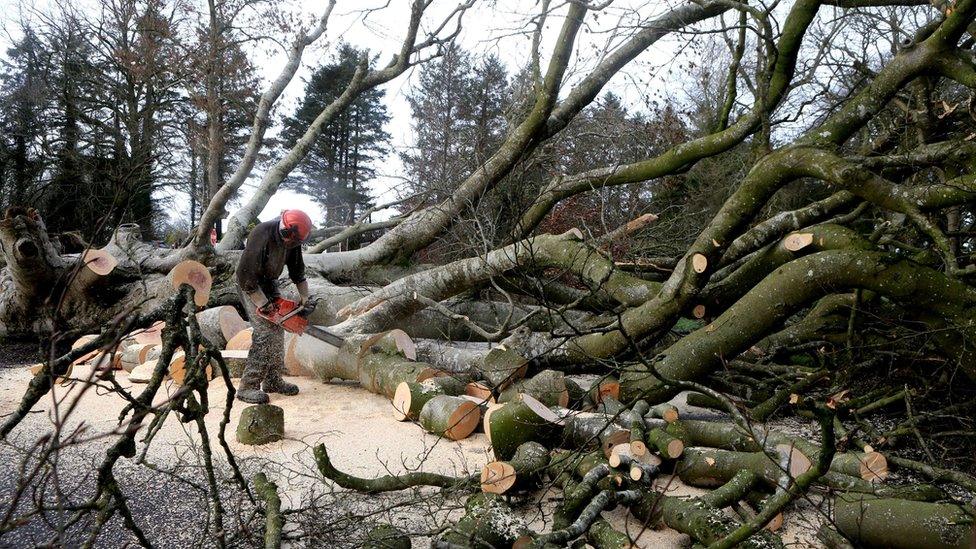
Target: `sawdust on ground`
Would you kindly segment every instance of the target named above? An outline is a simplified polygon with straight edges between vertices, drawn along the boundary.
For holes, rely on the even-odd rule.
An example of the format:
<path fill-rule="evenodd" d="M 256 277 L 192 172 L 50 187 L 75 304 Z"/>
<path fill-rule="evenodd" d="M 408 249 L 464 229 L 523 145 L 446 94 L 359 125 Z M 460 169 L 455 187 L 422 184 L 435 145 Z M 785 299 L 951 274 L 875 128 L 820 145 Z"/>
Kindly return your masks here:
<path fill-rule="evenodd" d="M 288 378 L 301 387 L 300 395 L 290 397 L 271 395 L 271 403 L 285 409 L 286 439 L 280 442 L 254 447 L 238 444 L 233 435 L 243 404 L 234 403 L 227 437 L 234 454 L 243 461 L 276 465 L 268 470 L 285 477 L 280 479 L 286 507 L 306 500 L 309 483 L 294 480 L 313 477 L 312 447 L 319 443 L 325 444 L 335 467 L 348 473 L 365 477 L 419 470 L 451 475 L 465 475 L 478 472 L 485 463 L 492 460 L 489 444 L 485 435 L 477 433 L 462 441 L 452 442 L 424 432 L 418 425 L 395 421 L 389 400 L 348 383 L 324 383 L 304 378 Z M 86 384 L 78 382 L 60 387 L 39 404 L 17 432 L 21 441 L 50 431 L 54 410 L 64 411 L 70 403 L 78 401 L 64 431 L 83 425 L 92 433 L 109 433 L 116 429 L 119 414 L 124 405 L 123 398 L 103 390 L 85 389 Z M 180 424 L 175 417 L 169 417 L 147 450 L 149 460 L 163 464 L 184 458 L 199 438 L 192 425 Z M 690 541 L 688 537 L 670 529 L 648 530 L 623 509 L 603 514 L 615 527 L 637 537 L 638 546 L 651 548 L 686 547 Z M 15 408 L 30 378 L 26 367 L 0 370 L 0 414 L 7 414 Z M 787 545 L 809 547 L 814 544 L 810 522 L 816 523 L 815 512 L 788 514 L 783 534 Z M 225 409 L 226 390 L 222 380 L 213 380 L 209 391 L 210 409 L 206 422 L 211 433 L 216 433 Z M 554 506 L 551 490 L 541 505 L 532 506 L 525 518 L 529 524 L 541 528 L 546 524 L 545 513 Z M 662 480 L 672 496 L 689 496 L 704 493 L 669 477 Z M 87 367 L 76 367 L 73 376 L 83 380 L 92 373 Z M 118 372 L 118 379 L 124 387 L 130 387 L 124 372 Z M 109 439 L 96 437 L 90 444 L 107 444 Z M 425 540 L 414 540 L 414 547 L 427 546 Z M 166 382 L 164 393 L 175 390 L 171 382 Z M 166 399 L 166 394 L 159 394 L 158 401 Z"/>

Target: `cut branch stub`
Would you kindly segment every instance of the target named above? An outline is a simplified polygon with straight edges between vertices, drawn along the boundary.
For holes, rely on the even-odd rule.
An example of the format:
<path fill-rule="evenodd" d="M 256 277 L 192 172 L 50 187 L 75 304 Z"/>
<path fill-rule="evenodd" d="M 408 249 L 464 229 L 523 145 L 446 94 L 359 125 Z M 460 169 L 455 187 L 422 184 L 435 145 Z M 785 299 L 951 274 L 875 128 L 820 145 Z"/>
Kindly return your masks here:
<path fill-rule="evenodd" d="M 813 243 L 814 239 L 814 233 L 793 233 L 784 238 L 783 244 L 786 249 L 792 252 L 799 251 Z"/>
<path fill-rule="evenodd" d="M 482 369 L 483 376 L 492 386 L 502 389 L 525 376 L 529 361 L 517 353 L 502 346 L 492 349 L 485 357 Z"/>
<path fill-rule="evenodd" d="M 699 253 L 695 253 L 692 257 L 692 266 L 695 272 L 699 274 L 703 273 L 707 270 L 708 266 L 708 261 L 707 257 Z"/>
<path fill-rule="evenodd" d="M 453 440 L 461 440 L 467 437 L 476 429 L 481 417 L 479 407 L 475 403 L 460 397 L 445 395 L 436 395 L 424 404 L 419 414 L 419 421 L 422 427 L 429 432 Z"/>
<path fill-rule="evenodd" d="M 168 276 L 174 290 L 178 290 L 183 283 L 188 284 L 194 288 L 194 303 L 199 307 L 205 306 L 209 299 L 212 282 L 212 278 L 210 273 L 206 266 L 196 261 L 190 260 L 186 260 L 177 264 L 170 272 Z"/>
<path fill-rule="evenodd" d="M 701 319 L 705 317 L 707 312 L 706 306 L 703 304 L 697 304 L 693 309 L 693 316 L 697 319 Z"/>
<path fill-rule="evenodd" d="M 512 457 L 519 446 L 527 441 L 535 441 L 547 446 L 558 436 L 563 425 L 562 420 L 547 407 L 527 394 L 520 394 L 516 399 L 507 403 L 490 407 L 484 418 L 484 430 L 492 444 L 493 450 L 497 460 L 506 460 Z"/>
<path fill-rule="evenodd" d="M 360 349 L 359 354 L 361 359 L 368 353 L 380 350 L 389 354 L 399 354 L 410 360 L 416 360 L 416 346 L 411 337 L 400 329 L 394 329 L 389 331 L 379 333 L 372 335 L 360 343 Z"/>

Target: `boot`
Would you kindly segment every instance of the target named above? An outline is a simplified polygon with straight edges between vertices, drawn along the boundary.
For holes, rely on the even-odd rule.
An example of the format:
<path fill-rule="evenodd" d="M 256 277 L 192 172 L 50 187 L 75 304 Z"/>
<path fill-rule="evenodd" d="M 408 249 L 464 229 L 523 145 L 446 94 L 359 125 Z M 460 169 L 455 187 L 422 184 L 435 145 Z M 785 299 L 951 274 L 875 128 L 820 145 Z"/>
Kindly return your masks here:
<path fill-rule="evenodd" d="M 262 386 L 263 390 L 268 393 L 276 393 L 291 396 L 298 394 L 300 390 L 298 386 L 284 380 L 282 376 L 282 371 L 284 367 L 283 363 L 279 366 L 273 366 L 266 376 Z"/>
<path fill-rule="evenodd" d="M 248 363 L 245 368 L 235 397 L 240 401 L 252 404 L 265 404 L 269 402 L 269 398 L 267 394 L 261 390 L 261 381 L 265 376 L 262 368 L 252 363 Z"/>

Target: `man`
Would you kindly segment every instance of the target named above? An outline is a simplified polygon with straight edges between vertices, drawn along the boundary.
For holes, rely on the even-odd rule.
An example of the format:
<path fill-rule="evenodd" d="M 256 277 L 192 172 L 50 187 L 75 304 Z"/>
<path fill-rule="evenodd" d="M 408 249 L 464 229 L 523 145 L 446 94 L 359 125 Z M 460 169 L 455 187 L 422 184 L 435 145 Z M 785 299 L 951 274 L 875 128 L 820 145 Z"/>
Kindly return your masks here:
<path fill-rule="evenodd" d="M 283 328 L 257 314 L 273 315 L 277 308 L 275 300 L 280 296 L 277 281 L 286 265 L 290 279 L 296 286 L 302 307 L 308 300 L 309 290 L 305 276 L 301 245 L 309 236 L 313 227 L 310 217 L 300 210 L 284 210 L 279 218 L 259 224 L 250 232 L 236 272 L 242 302 L 253 327 L 252 344 L 237 393 L 237 398 L 243 402 L 261 404 L 269 402 L 268 393 L 295 395 L 300 391 L 297 386 L 284 380 L 282 376 L 284 369 Z"/>

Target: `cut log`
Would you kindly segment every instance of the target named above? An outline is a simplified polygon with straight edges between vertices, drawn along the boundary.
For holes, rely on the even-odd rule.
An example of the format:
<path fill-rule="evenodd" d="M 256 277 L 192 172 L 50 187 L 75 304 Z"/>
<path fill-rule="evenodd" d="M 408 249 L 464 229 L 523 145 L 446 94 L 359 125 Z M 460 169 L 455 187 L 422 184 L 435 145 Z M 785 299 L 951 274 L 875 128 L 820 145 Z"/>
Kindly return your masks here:
<path fill-rule="evenodd" d="M 494 404 L 496 401 L 490 388 L 479 382 L 468 382 L 466 385 L 464 394 L 481 400 L 489 404 Z"/>
<path fill-rule="evenodd" d="M 783 243 L 784 248 L 792 252 L 799 251 L 813 243 L 814 239 L 814 233 L 792 233 L 784 238 Z"/>
<path fill-rule="evenodd" d="M 524 377 L 527 370 L 528 360 L 517 353 L 501 345 L 492 349 L 485 357 L 482 369 L 482 375 L 492 386 L 502 389 Z"/>
<path fill-rule="evenodd" d="M 772 487 L 785 486 L 788 479 L 784 479 L 785 469 L 788 464 L 789 478 L 795 478 L 809 470 L 811 463 L 796 448 L 783 446 L 776 449 L 782 453 L 776 459 L 762 452 L 741 452 L 698 447 L 686 449 L 681 462 L 676 468 L 682 481 L 692 486 L 707 487 L 721 486 L 730 480 L 741 470 L 750 471 Z"/>
<path fill-rule="evenodd" d="M 285 372 L 289 375 L 294 376 L 311 377 L 311 372 L 306 371 L 302 364 L 297 358 L 295 354 L 295 346 L 300 335 L 286 332 L 284 335 L 284 348 L 285 346 L 284 358 Z"/>
<path fill-rule="evenodd" d="M 235 334 L 230 340 L 228 340 L 225 348 L 228 350 L 241 350 L 245 351 L 250 350 L 252 342 L 253 328 L 247 328 Z"/>
<path fill-rule="evenodd" d="M 236 432 L 237 442 L 248 445 L 262 445 L 281 440 L 284 433 L 284 416 L 283 409 L 277 406 L 268 404 L 260 404 L 247 407 L 242 410 Z"/>
<path fill-rule="evenodd" d="M 97 276 L 105 276 L 111 273 L 118 264 L 117 259 L 110 253 L 103 249 L 88 249 L 82 254 L 81 259 L 88 271 Z"/>
<path fill-rule="evenodd" d="M 857 544 L 869 547 L 900 549 L 964 549 L 976 547 L 976 533 L 973 516 L 960 506 L 952 504 L 918 502 L 899 499 L 887 499 L 851 494 L 839 494 L 835 500 L 834 523 L 839 531 L 846 537 Z"/>
<path fill-rule="evenodd" d="M 123 370 L 130 372 L 137 366 L 147 361 L 150 354 L 154 349 L 158 349 L 158 345 L 151 343 L 138 343 L 127 346 L 121 354 L 122 358 L 121 365 Z"/>
<path fill-rule="evenodd" d="M 294 357 L 303 368 L 322 381 L 337 379 L 359 382 L 365 389 L 392 399 L 400 383 L 406 381 L 416 382 L 421 373 L 430 368 L 430 364 L 412 361 L 405 354 L 403 337 L 395 331 L 372 335 L 359 335 L 348 337 L 340 348 L 308 336 L 302 336 L 295 339 L 293 351 Z"/>
<path fill-rule="evenodd" d="M 587 533 L 587 541 L 597 549 L 631 549 L 636 547 L 626 534 L 617 530 L 606 520 L 602 518 L 598 518 L 590 527 Z"/>
<path fill-rule="evenodd" d="M 243 373 L 246 363 L 247 358 L 249 354 L 249 350 L 222 350 L 221 354 L 232 378 L 239 378 Z"/>
<path fill-rule="evenodd" d="M 703 304 L 699 304 L 694 307 L 692 312 L 695 319 L 703 319 L 706 315 L 706 306 Z"/>
<path fill-rule="evenodd" d="M 112 272 L 119 263 L 112 254 L 103 249 L 86 249 L 79 258 L 80 266 L 71 282 L 71 286 L 76 289 L 83 290 L 87 290 L 95 286 Z"/>
<path fill-rule="evenodd" d="M 158 345 L 162 345 L 162 341 L 161 336 L 162 332 L 165 327 L 165 322 L 159 321 L 147 328 L 133 333 L 132 336 L 137 343 L 153 343 Z"/>
<path fill-rule="evenodd" d="M 569 415 L 565 422 L 565 426 L 562 432 L 562 447 L 573 448 L 585 448 L 598 445 L 605 456 L 609 457 L 613 448 L 618 445 L 625 444 L 629 446 L 630 438 L 630 431 L 618 425 L 609 417 L 603 414 L 582 412 Z"/>
<path fill-rule="evenodd" d="M 692 258 L 692 265 L 695 272 L 700 274 L 705 272 L 708 267 L 708 261 L 707 257 L 699 253 L 695 253 Z"/>
<path fill-rule="evenodd" d="M 197 321 L 201 331 L 201 335 L 214 346 L 220 349 L 224 349 L 229 341 L 242 330 L 248 328 L 248 324 L 233 306 L 221 306 L 207 309 L 196 314 Z"/>
<path fill-rule="evenodd" d="M 569 403 L 569 393 L 566 386 L 564 373 L 553 370 L 544 370 L 532 378 L 517 381 L 513 383 L 500 393 L 498 401 L 500 403 L 511 401 L 520 393 L 528 394 L 547 406 L 555 406 L 566 407 Z"/>
<path fill-rule="evenodd" d="M 686 446 L 700 446 L 730 450 L 756 452 L 781 446 L 795 447 L 809 461 L 816 460 L 819 454 L 819 448 L 814 444 L 804 439 L 787 435 L 776 431 L 764 432 L 765 441 L 758 442 L 749 434 L 743 432 L 732 423 L 716 421 L 690 420 L 679 420 L 668 426 L 668 433 L 682 440 Z M 837 453 L 831 463 L 830 471 L 856 476 L 866 480 L 877 481 L 887 476 L 887 460 L 879 452 L 855 453 Z"/>
<path fill-rule="evenodd" d="M 582 409 L 590 405 L 587 391 L 582 388 L 577 382 L 569 378 L 565 378 L 564 381 L 567 391 L 569 394 L 569 402 L 567 407 L 574 409 Z"/>
<path fill-rule="evenodd" d="M 663 419 L 669 423 L 673 423 L 679 419 L 679 411 L 677 407 L 669 403 L 662 403 L 651 407 L 650 406 L 649 413 L 650 417 Z"/>
<path fill-rule="evenodd" d="M 208 303 L 212 282 L 212 277 L 207 267 L 199 262 L 191 260 L 186 260 L 177 264 L 167 275 L 172 286 L 173 290 L 178 290 L 183 283 L 188 284 L 194 288 L 194 302 L 199 308 L 204 306 Z"/>
<path fill-rule="evenodd" d="M 543 472 L 550 462 L 549 451 L 542 445 L 532 440 L 519 446 L 510 461 L 492 461 L 483 467 L 480 479 L 482 491 L 497 494 L 503 494 L 513 491 L 534 488 L 541 482 Z"/>
<path fill-rule="evenodd" d="M 426 431 L 453 440 L 462 440 L 472 433 L 481 419 L 481 414 L 477 405 L 470 401 L 460 397 L 445 395 L 436 395 L 428 400 L 421 409 L 419 416 L 419 422 Z"/>
<path fill-rule="evenodd" d="M 171 358 L 168 374 L 175 384 L 181 386 L 184 384 L 186 377 L 186 357 L 184 351 L 176 351 Z M 208 363 L 205 370 L 207 379 L 212 379 L 213 375 L 213 365 Z"/>
<path fill-rule="evenodd" d="M 99 335 L 90 334 L 88 335 L 84 335 L 77 339 L 71 346 L 72 350 L 76 349 L 95 340 Z M 99 352 L 98 350 L 94 350 L 79 357 L 72 363 L 73 365 L 82 364 L 94 358 Z"/>
<path fill-rule="evenodd" d="M 620 383 L 615 377 L 606 377 L 601 379 L 590 387 L 588 391 L 590 401 L 595 405 L 601 404 L 604 398 L 608 396 L 619 400 L 620 390 Z"/>
<path fill-rule="evenodd" d="M 514 401 L 490 407 L 484 418 L 484 429 L 491 443 L 496 460 L 507 460 L 511 458 L 518 447 L 527 441 L 536 441 L 546 446 L 558 436 L 563 426 L 563 421 L 547 407 L 529 395 L 521 394 Z"/>
<path fill-rule="evenodd" d="M 658 451 L 662 458 L 671 460 L 676 459 L 681 456 L 684 450 L 684 443 L 679 439 L 669 434 L 662 429 L 651 429 L 646 436 L 646 441 Z"/>
<path fill-rule="evenodd" d="M 516 543 L 528 530 L 523 520 L 510 509 L 496 494 L 479 493 L 470 497 L 465 505 L 466 514 L 440 537 L 440 542 L 456 547 L 513 547 Z"/>
<path fill-rule="evenodd" d="M 872 451 L 863 453 L 857 452 L 852 452 L 836 455 L 831 463 L 830 470 L 858 477 L 873 482 L 880 482 L 888 476 L 888 468 L 887 459 L 879 452 Z"/>
<path fill-rule="evenodd" d="M 406 381 L 399 384 L 392 400 L 394 411 L 394 417 L 399 421 L 414 420 L 418 418 L 425 404 L 436 396 L 443 395 L 456 396 L 460 393 L 450 393 L 443 384 L 429 383 L 429 380 L 422 383 Z"/>

